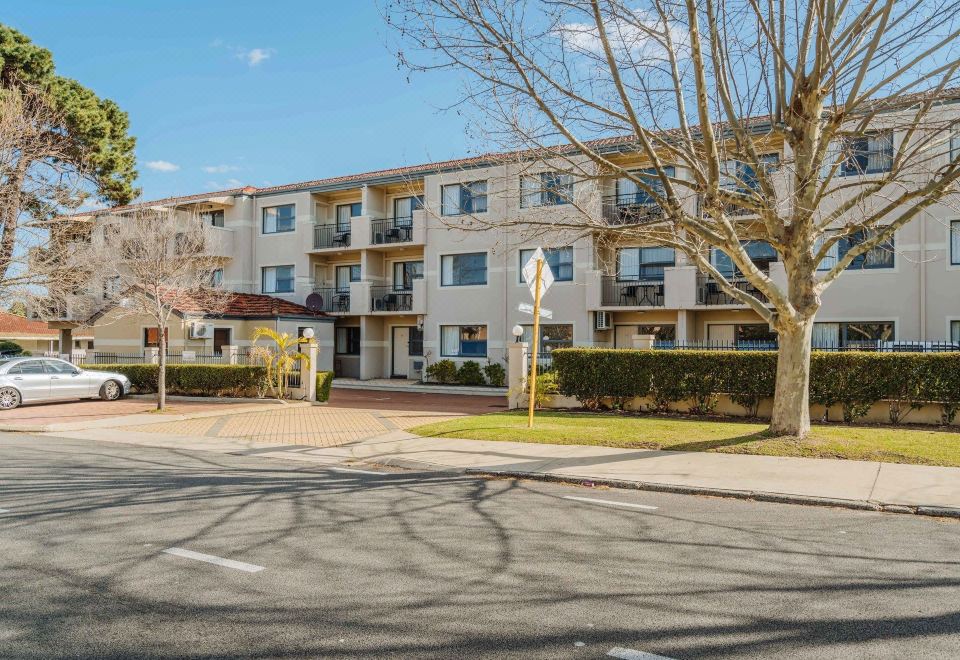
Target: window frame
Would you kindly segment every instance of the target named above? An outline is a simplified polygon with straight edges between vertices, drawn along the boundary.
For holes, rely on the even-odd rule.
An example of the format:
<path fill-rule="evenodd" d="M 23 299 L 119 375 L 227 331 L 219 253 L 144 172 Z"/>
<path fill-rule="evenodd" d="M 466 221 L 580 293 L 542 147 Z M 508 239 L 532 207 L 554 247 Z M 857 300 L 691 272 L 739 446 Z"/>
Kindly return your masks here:
<path fill-rule="evenodd" d="M 663 269 L 667 267 L 674 267 L 676 264 L 676 253 L 675 249 L 664 246 L 630 246 L 618 248 L 615 255 L 615 259 L 616 277 L 618 282 L 627 282 L 662 281 L 665 276 L 643 276 L 643 271 L 645 267 L 650 267 Z M 622 265 L 622 253 L 627 250 L 637 250 L 639 254 L 638 257 L 638 270 L 636 278 L 628 277 L 624 277 Z M 663 249 L 668 249 L 673 251 L 671 262 L 663 261 L 643 261 L 642 259 L 644 250 L 660 250 Z"/>
<path fill-rule="evenodd" d="M 350 293 L 350 283 L 362 281 L 361 264 L 340 264 L 335 266 L 334 275 L 334 288 L 337 293 Z M 345 269 L 349 269 L 349 275 L 346 288 L 340 288 L 340 272 Z"/>
<path fill-rule="evenodd" d="M 837 167 L 836 176 L 841 177 L 878 174 L 890 171 L 893 161 L 893 130 L 887 129 L 866 132 L 861 135 L 845 137 L 841 139 L 838 149 L 839 166 Z M 880 168 L 870 168 L 869 163 L 871 154 L 885 154 L 884 167 Z M 886 141 L 882 147 L 871 149 L 871 140 L 878 141 L 883 137 Z M 862 159 L 866 160 L 867 166 L 862 168 L 856 166 L 851 167 L 851 163 L 860 163 Z M 850 146 L 866 141 L 866 148 L 860 148 Z"/>
<path fill-rule="evenodd" d="M 393 216 L 394 224 L 397 225 L 397 220 L 406 221 L 403 225 L 407 225 L 412 223 L 413 213 L 424 208 L 424 198 L 422 194 L 420 195 L 410 195 L 394 198 L 392 206 L 393 210 Z M 411 208 L 410 215 L 398 215 L 398 203 L 407 201 L 411 200 Z"/>
<path fill-rule="evenodd" d="M 337 326 L 335 329 L 334 354 L 342 356 L 359 356 L 361 352 L 361 328 L 358 326 Z M 341 343 L 341 330 L 344 334 Z M 342 347 L 346 347 L 346 351 L 341 350 Z"/>
<path fill-rule="evenodd" d="M 341 204 L 336 205 L 335 210 L 334 222 L 337 232 L 342 233 L 348 233 L 352 231 L 352 219 L 362 215 L 362 202 L 353 202 L 349 203 Z M 344 208 L 349 209 L 349 214 L 345 224 L 341 224 L 341 215 L 340 210 Z M 358 213 L 353 213 L 355 209 Z"/>
<path fill-rule="evenodd" d="M 424 264 L 423 260 L 411 259 L 413 260 L 394 261 L 392 268 L 392 287 L 393 291 L 411 291 L 413 287 L 413 281 L 419 279 L 423 279 L 424 268 Z M 407 277 L 408 267 L 414 264 L 420 264 L 419 273 L 417 273 L 415 268 L 410 268 L 410 285 L 408 288 L 405 284 Z M 400 270 L 401 278 L 399 285 L 397 280 L 398 270 Z"/>
<path fill-rule="evenodd" d="M 554 248 L 543 248 L 546 263 L 550 266 L 555 282 L 573 282 L 575 278 L 575 270 L 574 247 L 571 245 Z M 535 248 L 523 248 L 518 251 L 519 260 L 518 273 L 518 283 L 525 284 L 522 271 L 523 267 L 537 249 Z M 569 263 L 561 262 L 556 269 L 553 264 L 550 264 L 550 257 L 563 251 L 569 251 Z M 569 267 L 569 277 L 560 277 L 557 272 L 564 267 Z"/>
<path fill-rule="evenodd" d="M 291 264 L 281 264 L 283 265 L 265 266 L 261 267 L 261 294 L 287 294 L 294 293 L 296 288 L 296 272 L 295 265 Z M 288 290 L 273 289 L 275 290 L 267 290 L 266 285 L 266 275 L 269 270 L 276 270 L 283 268 L 290 268 L 290 278 L 283 278 L 284 281 L 290 280 L 292 289 Z M 282 280 L 274 274 L 274 282 L 277 284 Z"/>
<path fill-rule="evenodd" d="M 225 211 L 222 209 L 215 209 L 213 210 L 203 211 L 199 214 L 202 222 L 212 227 L 224 228 L 225 224 Z"/>
<path fill-rule="evenodd" d="M 567 205 L 572 203 L 575 182 L 572 174 L 555 171 L 548 171 L 520 176 L 520 209 Z M 536 180 L 536 189 L 525 193 L 526 182 Z M 538 196 L 538 201 L 532 204 L 525 200 L 534 195 Z"/>
<path fill-rule="evenodd" d="M 441 357 L 452 358 L 463 358 L 467 359 L 482 358 L 486 358 L 489 350 L 489 336 L 487 324 L 464 324 L 460 325 L 452 324 L 439 325 L 440 349 L 440 353 Z M 483 341 L 483 353 L 464 353 L 462 349 L 464 340 L 463 336 L 465 328 L 476 328 L 481 329 L 484 336 L 482 340 L 472 340 L 478 342 Z M 447 348 L 444 343 L 444 328 L 458 328 L 458 338 L 457 353 L 448 353 Z"/>
<path fill-rule="evenodd" d="M 441 287 L 454 287 L 487 286 L 489 283 L 489 256 L 487 252 L 465 252 L 463 253 L 457 253 L 443 254 L 439 255 L 440 263 L 440 275 L 439 279 Z M 450 282 L 445 282 L 444 271 L 444 260 L 448 258 L 453 259 L 479 256 L 483 256 L 483 282 L 469 282 L 463 283 L 462 281 Z"/>
<path fill-rule="evenodd" d="M 441 215 L 448 217 L 486 213 L 488 209 L 488 179 L 479 179 L 473 181 L 442 184 L 440 192 Z M 456 210 L 450 209 L 445 205 L 447 189 L 457 189 Z M 469 204 L 465 204 L 465 200 L 469 200 Z M 482 204 L 478 203 L 482 199 Z"/>
<path fill-rule="evenodd" d="M 261 231 L 262 235 L 269 235 L 289 233 L 296 230 L 296 203 L 290 203 L 266 207 L 262 207 L 262 214 Z M 291 226 L 285 229 L 280 229 L 280 209 L 288 209 L 292 209 L 292 214 L 289 218 Z M 274 211 L 273 221 L 274 231 L 267 231 L 268 212 Z"/>
<path fill-rule="evenodd" d="M 948 248 L 950 252 L 950 260 L 949 262 L 951 266 L 960 266 L 960 219 L 950 221 L 948 229 Z"/>

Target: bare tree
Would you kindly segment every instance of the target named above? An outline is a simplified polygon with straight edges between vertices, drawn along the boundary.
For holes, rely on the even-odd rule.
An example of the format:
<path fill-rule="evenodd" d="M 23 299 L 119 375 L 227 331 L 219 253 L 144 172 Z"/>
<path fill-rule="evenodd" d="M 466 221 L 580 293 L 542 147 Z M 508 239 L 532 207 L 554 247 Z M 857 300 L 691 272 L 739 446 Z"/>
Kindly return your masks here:
<path fill-rule="evenodd" d="M 384 11 L 400 38 L 399 60 L 415 72 L 449 67 L 467 74 L 462 102 L 478 107 L 484 135 L 497 140 L 523 171 L 550 170 L 572 178 L 572 188 L 551 176 L 541 194 L 566 195 L 566 212 L 490 219 L 476 215 L 469 226 L 565 229 L 616 242 L 646 241 L 678 250 L 730 296 L 748 306 L 778 333 L 779 353 L 771 432 L 802 437 L 809 432 L 809 365 L 813 324 L 823 293 L 854 261 L 889 245 L 894 232 L 935 205 L 954 203 L 960 171 L 960 150 L 950 148 L 956 111 L 960 3 L 950 0 L 769 2 L 729 0 L 390 0 Z M 597 192 L 612 179 L 629 182 L 643 203 L 612 219 L 603 215 Z M 749 244 L 756 241 L 770 243 L 785 271 L 785 281 L 776 281 L 750 258 Z M 727 255 L 733 270 L 718 269 L 710 250 Z M 733 272 L 749 284 L 738 287 Z M 514 187 L 513 194 L 538 194 Z"/>
<path fill-rule="evenodd" d="M 34 301 L 36 307 L 53 306 L 44 315 L 54 317 L 63 306 L 65 297 L 70 300 L 69 316 L 93 324 L 104 322 L 109 314 L 110 323 L 128 321 L 133 317 L 147 317 L 156 330 L 159 353 L 157 408 L 163 410 L 166 404 L 166 359 L 170 322 L 176 312 L 200 318 L 221 315 L 231 295 L 218 284 L 213 271 L 223 266 L 213 233 L 197 214 L 178 211 L 172 208 L 141 208 L 118 215 L 103 215 L 83 221 L 74 222 L 68 249 L 58 250 L 56 261 L 44 263 L 50 280 L 57 283 Z"/>

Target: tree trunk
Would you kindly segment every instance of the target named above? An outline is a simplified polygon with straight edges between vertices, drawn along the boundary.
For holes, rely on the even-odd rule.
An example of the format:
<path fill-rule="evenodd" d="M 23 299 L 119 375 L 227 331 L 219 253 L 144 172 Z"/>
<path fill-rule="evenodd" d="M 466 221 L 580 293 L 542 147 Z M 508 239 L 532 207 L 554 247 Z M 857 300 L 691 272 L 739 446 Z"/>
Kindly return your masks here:
<path fill-rule="evenodd" d="M 811 347 L 813 324 L 813 316 L 788 328 L 781 327 L 778 333 L 779 345 L 774 404 L 769 430 L 771 434 L 794 436 L 801 438 L 810 432 L 809 387 Z"/>
<path fill-rule="evenodd" d="M 165 411 L 166 399 L 166 355 L 167 345 L 164 328 L 158 326 L 159 364 L 158 379 L 157 402 L 157 411 Z"/>

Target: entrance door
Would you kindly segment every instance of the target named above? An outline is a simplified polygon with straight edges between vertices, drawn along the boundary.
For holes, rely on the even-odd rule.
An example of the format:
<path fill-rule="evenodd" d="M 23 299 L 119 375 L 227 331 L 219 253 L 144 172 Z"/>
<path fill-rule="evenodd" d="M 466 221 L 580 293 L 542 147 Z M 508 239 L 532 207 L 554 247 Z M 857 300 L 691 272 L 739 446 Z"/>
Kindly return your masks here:
<path fill-rule="evenodd" d="M 231 343 L 231 328 L 214 328 L 213 349 L 214 355 L 222 355 L 223 346 L 230 345 Z"/>
<path fill-rule="evenodd" d="M 396 326 L 392 328 L 392 377 L 397 378 L 407 378 L 409 371 L 409 353 L 410 327 L 402 326 L 400 327 Z"/>

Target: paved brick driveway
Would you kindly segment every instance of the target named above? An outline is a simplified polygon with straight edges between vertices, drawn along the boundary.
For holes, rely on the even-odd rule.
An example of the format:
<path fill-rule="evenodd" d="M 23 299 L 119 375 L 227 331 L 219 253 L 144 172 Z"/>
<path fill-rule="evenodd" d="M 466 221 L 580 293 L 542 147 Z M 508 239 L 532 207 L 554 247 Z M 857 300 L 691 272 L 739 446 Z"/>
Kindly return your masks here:
<path fill-rule="evenodd" d="M 8 424 L 46 426 L 50 424 L 92 421 L 153 411 L 157 404 L 151 399 L 129 398 L 117 401 L 81 400 L 53 403 L 26 405 L 13 410 L 0 411 L 0 424 Z M 197 412 L 216 409 L 238 404 L 227 400 L 220 402 L 196 401 L 177 401 L 169 401 L 169 407 L 176 412 Z"/>

